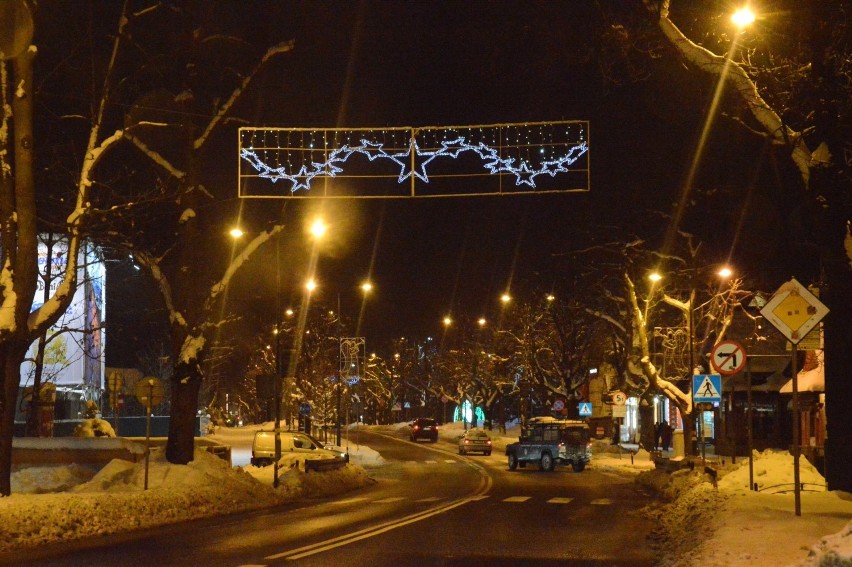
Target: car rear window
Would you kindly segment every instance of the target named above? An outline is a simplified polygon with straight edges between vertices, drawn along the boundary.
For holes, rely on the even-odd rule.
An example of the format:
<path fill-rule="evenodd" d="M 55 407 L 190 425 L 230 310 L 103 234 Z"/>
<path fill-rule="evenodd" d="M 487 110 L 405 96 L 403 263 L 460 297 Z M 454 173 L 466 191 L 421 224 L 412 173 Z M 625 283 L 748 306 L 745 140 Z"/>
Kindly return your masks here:
<path fill-rule="evenodd" d="M 563 435 L 563 442 L 571 444 L 580 444 L 584 443 L 588 441 L 588 430 L 581 428 L 573 428 L 564 430 Z"/>

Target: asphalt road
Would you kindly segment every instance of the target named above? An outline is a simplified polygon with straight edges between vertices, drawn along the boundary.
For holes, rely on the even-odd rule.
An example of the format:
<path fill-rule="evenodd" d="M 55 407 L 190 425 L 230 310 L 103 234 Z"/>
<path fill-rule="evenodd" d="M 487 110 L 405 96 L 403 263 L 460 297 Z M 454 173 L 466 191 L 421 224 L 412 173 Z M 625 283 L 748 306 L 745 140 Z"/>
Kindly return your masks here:
<path fill-rule="evenodd" d="M 652 526 L 635 512 L 653 499 L 637 489 L 629 478 L 594 470 L 594 461 L 583 473 L 575 473 L 567 466 L 550 473 L 540 472 L 535 466 L 508 472 L 504 455 L 496 452 L 490 456 L 458 456 L 455 446 L 443 442 L 414 444 L 401 437 L 361 432 L 359 442 L 379 451 L 387 464 L 369 470 L 377 484 L 335 498 L 303 502 L 260 512 L 236 514 L 135 533 L 49 547 L 28 556 L 27 565 L 184 565 L 239 566 L 284 565 L 294 561 L 301 565 L 405 566 L 452 565 L 652 565 L 655 560 L 645 540 Z"/>

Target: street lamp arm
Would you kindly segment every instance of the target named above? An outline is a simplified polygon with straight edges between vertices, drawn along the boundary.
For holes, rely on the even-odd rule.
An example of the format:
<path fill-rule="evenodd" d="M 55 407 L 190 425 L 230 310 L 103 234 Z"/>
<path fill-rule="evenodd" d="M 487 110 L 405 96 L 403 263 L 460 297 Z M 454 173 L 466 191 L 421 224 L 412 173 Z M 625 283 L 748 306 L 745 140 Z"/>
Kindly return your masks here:
<path fill-rule="evenodd" d="M 760 95 L 757 86 L 742 67 L 727 57 L 718 55 L 688 39 L 669 18 L 669 0 L 665 0 L 662 5 L 656 0 L 643 0 L 648 9 L 659 13 L 658 25 L 663 34 L 688 62 L 703 71 L 714 75 L 723 76 L 732 84 L 734 90 L 745 104 L 755 119 L 763 128 L 765 132 L 775 140 L 792 148 L 791 158 L 799 170 L 804 183 L 808 185 L 810 174 L 810 167 L 813 162 L 811 153 L 807 147 L 801 134 L 791 129 Z"/>
<path fill-rule="evenodd" d="M 207 302 L 208 306 L 213 305 L 218 298 L 225 290 L 233 277 L 242 266 L 248 261 L 251 256 L 261 245 L 270 240 L 284 229 L 284 225 L 276 225 L 267 231 L 263 231 L 253 238 L 243 249 L 240 253 L 235 256 L 228 266 L 221 279 L 211 287 L 209 296 Z"/>

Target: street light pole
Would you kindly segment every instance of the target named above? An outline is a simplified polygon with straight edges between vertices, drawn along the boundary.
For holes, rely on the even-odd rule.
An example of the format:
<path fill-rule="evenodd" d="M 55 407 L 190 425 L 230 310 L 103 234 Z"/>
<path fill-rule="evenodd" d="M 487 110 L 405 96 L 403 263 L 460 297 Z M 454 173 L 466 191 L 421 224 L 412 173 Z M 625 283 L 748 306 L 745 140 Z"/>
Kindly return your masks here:
<path fill-rule="evenodd" d="M 278 489 L 279 483 L 278 473 L 281 454 L 280 423 L 281 397 L 281 380 L 282 372 L 281 349 L 281 285 L 280 262 L 280 238 L 276 238 L 276 298 L 275 321 L 276 349 L 275 353 L 276 365 L 276 370 L 274 380 L 274 411 L 275 451 L 273 487 Z"/>

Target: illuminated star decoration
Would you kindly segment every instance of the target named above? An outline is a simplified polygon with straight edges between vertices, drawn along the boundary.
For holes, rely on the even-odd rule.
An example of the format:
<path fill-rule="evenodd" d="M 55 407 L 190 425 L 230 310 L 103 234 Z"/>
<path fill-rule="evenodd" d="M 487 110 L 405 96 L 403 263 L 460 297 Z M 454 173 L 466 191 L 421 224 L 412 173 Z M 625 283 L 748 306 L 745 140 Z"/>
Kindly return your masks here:
<path fill-rule="evenodd" d="M 562 156 L 544 161 L 537 168 L 524 159 L 501 158 L 498 149 L 482 142 L 471 143 L 463 136 L 454 139 L 441 141 L 440 149 L 422 150 L 413 137 L 405 151 L 390 153 L 384 149 L 384 142 L 374 142 L 362 137 L 358 145 L 352 146 L 345 144 L 329 153 L 326 162 L 311 162 L 311 169 L 304 164 L 296 171 L 288 172 L 285 167 L 273 167 L 264 162 L 251 147 L 240 149 L 240 156 L 258 172 L 258 176 L 274 183 L 284 179 L 291 183 L 290 192 L 295 193 L 300 190 L 310 191 L 312 179 L 319 177 L 333 177 L 343 172 L 345 163 L 353 154 L 362 154 L 371 162 L 378 160 L 388 160 L 400 167 L 398 182 L 402 183 L 413 176 L 425 183 L 429 183 L 427 168 L 434 161 L 440 158 L 457 159 L 463 152 L 473 152 L 482 160 L 484 169 L 491 175 L 508 174 L 515 175 L 515 186 L 527 185 L 532 189 L 536 189 L 535 178 L 540 175 L 555 176 L 569 171 L 569 167 L 588 151 L 587 141 L 577 142 Z M 409 169 L 412 151 L 417 158 L 423 158 L 417 171 Z"/>

